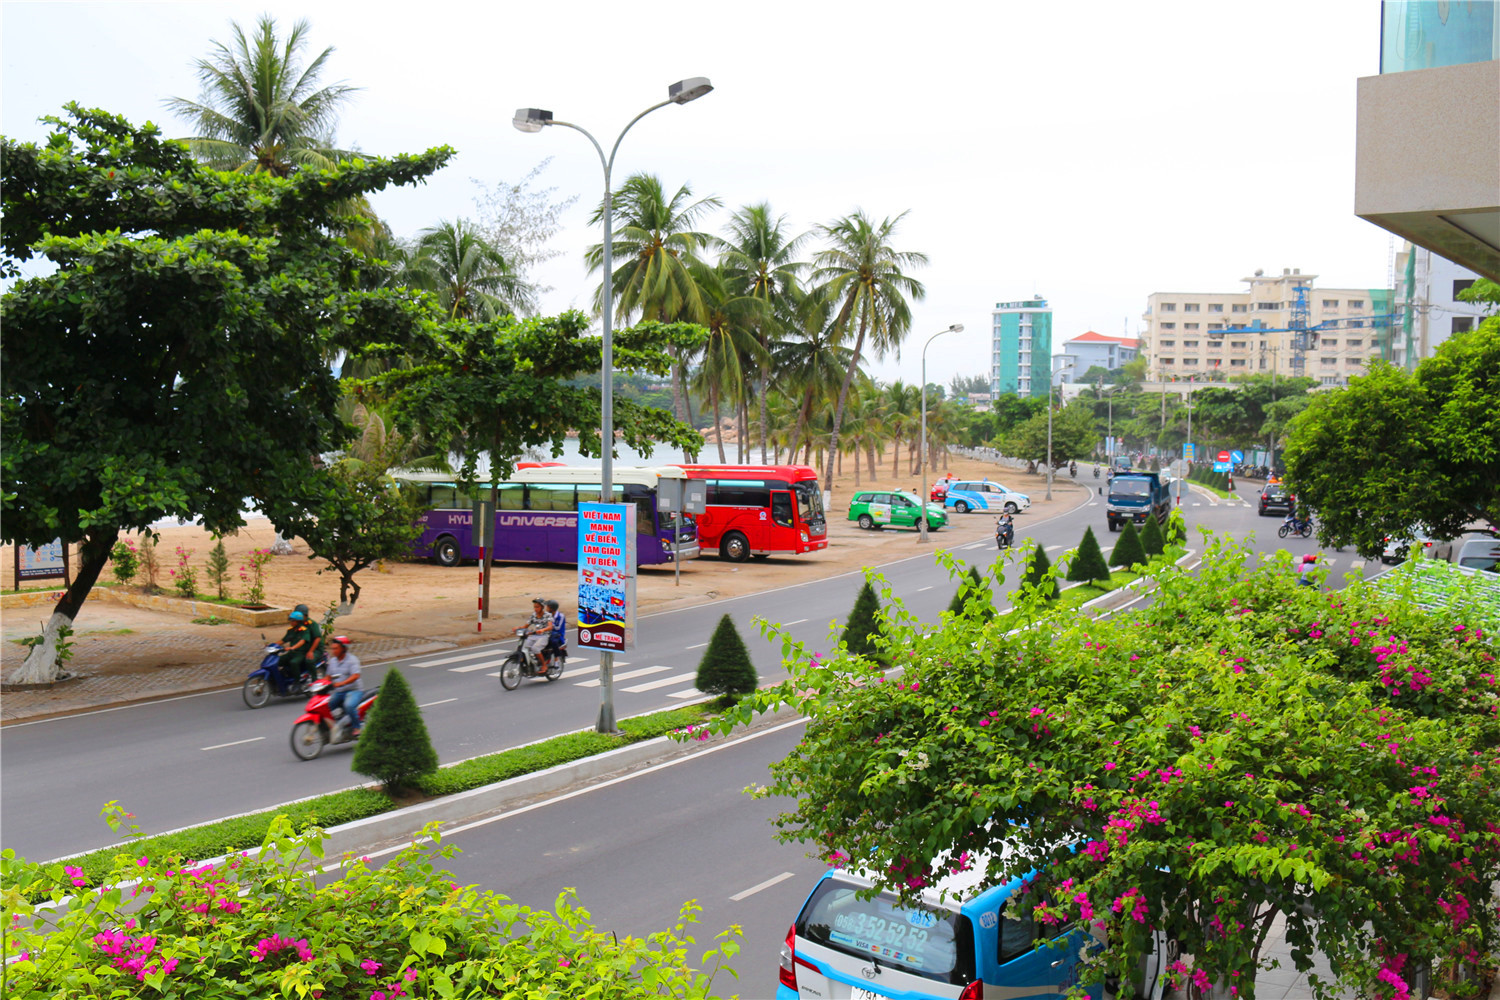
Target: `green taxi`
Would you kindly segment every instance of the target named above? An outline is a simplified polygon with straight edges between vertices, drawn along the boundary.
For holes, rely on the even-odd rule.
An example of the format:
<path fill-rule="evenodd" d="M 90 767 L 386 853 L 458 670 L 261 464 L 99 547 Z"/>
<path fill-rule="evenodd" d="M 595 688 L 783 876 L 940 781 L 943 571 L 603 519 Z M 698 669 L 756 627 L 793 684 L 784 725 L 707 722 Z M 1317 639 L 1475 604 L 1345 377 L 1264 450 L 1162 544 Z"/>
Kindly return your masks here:
<path fill-rule="evenodd" d="M 899 491 L 877 490 L 862 490 L 856 492 L 851 499 L 847 519 L 858 523 L 861 528 L 868 530 L 878 530 L 887 526 L 912 529 L 916 529 L 922 514 L 922 506 L 915 494 Z M 937 530 L 947 524 L 947 518 L 942 506 L 929 503 L 926 507 L 929 530 Z"/>

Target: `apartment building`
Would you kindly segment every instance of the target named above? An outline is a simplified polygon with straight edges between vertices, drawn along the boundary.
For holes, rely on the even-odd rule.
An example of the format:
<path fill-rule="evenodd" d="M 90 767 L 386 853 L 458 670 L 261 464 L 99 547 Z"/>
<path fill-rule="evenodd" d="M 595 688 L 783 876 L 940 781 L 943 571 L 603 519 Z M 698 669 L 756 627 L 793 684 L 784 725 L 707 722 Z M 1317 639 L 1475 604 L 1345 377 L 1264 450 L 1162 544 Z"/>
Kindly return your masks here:
<path fill-rule="evenodd" d="M 1476 273 L 1424 248 L 1408 243 L 1395 259 L 1396 291 L 1401 308 L 1392 331 L 1391 361 L 1410 369 L 1434 355 L 1437 347 L 1453 335 L 1473 329 L 1484 319 L 1483 306 L 1460 301 L 1457 296 L 1477 279 Z"/>
<path fill-rule="evenodd" d="M 1048 396 L 1048 376 L 1052 361 L 1052 312 L 1045 298 L 1037 297 L 1031 299 L 997 303 L 993 313 L 992 394 L 1016 393 L 1020 396 Z"/>
<path fill-rule="evenodd" d="M 1074 382 L 1096 365 L 1107 371 L 1115 370 L 1137 357 L 1140 349 L 1140 341 L 1135 338 L 1106 336 L 1092 330 L 1063 342 L 1063 354 L 1077 359 L 1060 374 L 1060 382 Z"/>
<path fill-rule="evenodd" d="M 1248 288 L 1238 292 L 1157 292 L 1148 296 L 1142 339 L 1149 377 L 1167 379 L 1197 374 L 1221 378 L 1237 375 L 1275 372 L 1283 376 L 1301 375 L 1316 378 L 1324 385 L 1344 385 L 1349 377 L 1362 374 L 1371 358 L 1389 358 L 1391 292 L 1381 289 L 1317 288 L 1314 275 L 1288 268 L 1279 275 L 1267 275 L 1261 270 L 1242 280 Z M 1300 305 L 1306 313 L 1301 319 L 1309 327 L 1327 323 L 1327 327 L 1299 341 L 1290 330 Z"/>

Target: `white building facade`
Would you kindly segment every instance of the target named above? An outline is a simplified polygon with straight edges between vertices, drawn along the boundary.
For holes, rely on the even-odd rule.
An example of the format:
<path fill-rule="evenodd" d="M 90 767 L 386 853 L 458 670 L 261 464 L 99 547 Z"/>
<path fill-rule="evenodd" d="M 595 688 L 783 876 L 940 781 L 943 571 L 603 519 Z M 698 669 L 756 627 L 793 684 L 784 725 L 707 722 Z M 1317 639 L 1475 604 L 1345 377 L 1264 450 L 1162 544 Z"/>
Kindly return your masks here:
<path fill-rule="evenodd" d="M 1400 315 L 1393 330 L 1391 362 L 1412 369 L 1422 361 L 1432 357 L 1438 346 L 1451 336 L 1477 327 L 1484 317 L 1482 306 L 1459 301 L 1457 295 L 1479 278 L 1477 274 L 1427 249 L 1407 243 L 1403 251 L 1396 255 L 1397 299 L 1401 306 Z"/>

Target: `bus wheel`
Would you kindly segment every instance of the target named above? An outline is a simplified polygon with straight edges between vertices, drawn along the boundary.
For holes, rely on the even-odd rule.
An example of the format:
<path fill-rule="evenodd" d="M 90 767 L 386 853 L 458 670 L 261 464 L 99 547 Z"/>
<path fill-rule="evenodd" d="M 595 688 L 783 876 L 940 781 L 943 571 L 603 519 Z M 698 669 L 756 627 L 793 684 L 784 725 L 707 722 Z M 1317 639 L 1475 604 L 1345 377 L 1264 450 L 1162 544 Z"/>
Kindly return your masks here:
<path fill-rule="evenodd" d="M 747 560 L 750 554 L 747 537 L 738 532 L 731 532 L 724 537 L 721 543 L 720 556 L 726 560 L 734 562 L 743 562 Z"/>
<path fill-rule="evenodd" d="M 450 536 L 444 536 L 438 540 L 433 549 L 435 562 L 444 567 L 452 567 L 459 564 L 459 548 L 455 539 Z"/>

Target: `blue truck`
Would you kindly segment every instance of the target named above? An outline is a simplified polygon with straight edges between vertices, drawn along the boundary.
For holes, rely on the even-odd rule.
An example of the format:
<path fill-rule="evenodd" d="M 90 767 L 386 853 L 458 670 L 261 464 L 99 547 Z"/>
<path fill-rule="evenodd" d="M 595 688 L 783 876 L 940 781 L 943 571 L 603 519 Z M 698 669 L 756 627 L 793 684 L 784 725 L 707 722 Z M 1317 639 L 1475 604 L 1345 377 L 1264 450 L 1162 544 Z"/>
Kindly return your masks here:
<path fill-rule="evenodd" d="M 1171 511 L 1171 502 L 1168 488 L 1159 473 L 1136 471 L 1115 472 L 1109 482 L 1107 506 L 1107 518 L 1110 531 L 1118 531 L 1127 520 L 1139 525 L 1144 523 L 1148 516 L 1155 516 L 1159 522 L 1165 522 Z"/>

